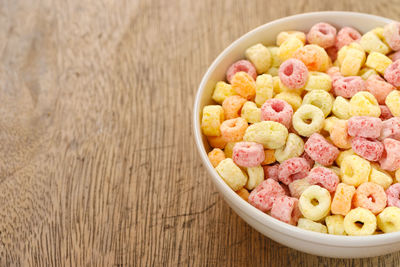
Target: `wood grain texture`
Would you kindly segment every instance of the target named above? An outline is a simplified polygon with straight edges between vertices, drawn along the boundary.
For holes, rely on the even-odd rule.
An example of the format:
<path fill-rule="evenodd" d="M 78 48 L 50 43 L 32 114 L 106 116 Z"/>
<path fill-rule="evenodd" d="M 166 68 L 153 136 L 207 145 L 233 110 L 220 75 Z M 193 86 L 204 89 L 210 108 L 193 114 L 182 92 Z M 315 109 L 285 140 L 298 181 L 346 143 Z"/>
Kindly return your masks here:
<path fill-rule="evenodd" d="M 202 76 L 215 57 L 228 45 L 250 29 L 280 17 L 298 13 L 322 10 L 349 10 L 371 13 L 399 19 L 400 7 L 396 1 L 374 2 L 359 0 L 338 0 L 325 3 L 321 0 L 284 2 L 277 0 L 237 1 L 193 0 L 169 1 L 156 0 L 106 1 L 0 0 L 0 266 L 259 266 L 400 266 L 400 253 L 368 259 L 340 260 L 311 256 L 277 244 L 252 229 L 232 211 L 218 194 L 201 163 L 195 147 L 191 130 L 192 107 L 196 90 Z"/>

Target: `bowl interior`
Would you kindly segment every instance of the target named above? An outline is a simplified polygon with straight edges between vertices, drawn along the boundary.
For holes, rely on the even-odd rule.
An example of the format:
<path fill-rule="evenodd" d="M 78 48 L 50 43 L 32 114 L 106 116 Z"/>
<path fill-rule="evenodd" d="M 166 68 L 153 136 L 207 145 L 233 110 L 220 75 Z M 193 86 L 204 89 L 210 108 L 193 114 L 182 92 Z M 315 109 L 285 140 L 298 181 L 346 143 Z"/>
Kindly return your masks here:
<path fill-rule="evenodd" d="M 244 52 L 248 47 L 257 43 L 261 43 L 265 45 L 275 45 L 275 40 L 278 33 L 287 30 L 299 30 L 307 32 L 310 27 L 316 23 L 321 22 L 326 22 L 338 27 L 351 26 L 364 33 L 376 27 L 382 26 L 390 22 L 390 19 L 372 15 L 352 12 L 317 12 L 313 13 L 307 13 L 279 19 L 263 25 L 249 32 L 234 42 L 219 55 L 206 72 L 199 87 L 196 97 L 194 109 L 194 119 L 193 123 L 195 139 L 203 162 L 211 175 L 214 182 L 218 189 L 229 203 L 260 222 L 274 228 L 278 231 L 288 235 L 297 235 L 304 240 L 313 241 L 317 240 L 322 243 L 329 244 L 334 240 L 336 245 L 345 246 L 366 246 L 398 242 L 400 239 L 400 232 L 389 234 L 385 234 L 361 237 L 337 236 L 322 234 L 304 230 L 281 222 L 258 210 L 243 200 L 222 181 L 208 160 L 207 153 L 210 149 L 205 137 L 201 132 L 200 126 L 201 116 L 201 112 L 204 106 L 210 104 L 215 104 L 211 98 L 212 93 L 215 85 L 218 81 L 225 80 L 225 73 L 227 69 L 233 62 L 244 58 Z"/>

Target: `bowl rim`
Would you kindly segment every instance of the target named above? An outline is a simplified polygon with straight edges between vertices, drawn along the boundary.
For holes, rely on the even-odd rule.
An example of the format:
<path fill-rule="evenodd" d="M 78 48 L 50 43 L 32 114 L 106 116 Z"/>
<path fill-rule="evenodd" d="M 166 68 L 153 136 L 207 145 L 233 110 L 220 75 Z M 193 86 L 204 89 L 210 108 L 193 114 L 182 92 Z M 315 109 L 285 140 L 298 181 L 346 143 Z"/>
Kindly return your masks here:
<path fill-rule="evenodd" d="M 255 34 L 262 29 L 274 26 L 288 21 L 306 17 L 320 17 L 321 13 L 330 17 L 341 16 L 354 16 L 373 19 L 388 23 L 392 21 L 392 19 L 364 13 L 343 11 L 322 11 L 318 12 L 311 12 L 298 14 L 277 19 L 264 24 L 257 27 L 238 38 L 222 51 L 211 64 L 202 78 L 195 97 L 193 113 L 193 133 L 198 151 L 203 162 L 219 192 L 226 198 L 231 198 L 232 204 L 262 225 L 268 225 L 268 227 L 284 235 L 317 244 L 340 247 L 370 247 L 378 245 L 385 245 L 400 242 L 400 232 L 388 233 L 366 236 L 343 236 L 320 233 L 302 229 L 280 221 L 254 207 L 240 197 L 221 179 L 208 159 L 207 153 L 202 141 L 202 135 L 200 127 L 200 105 L 202 94 L 211 75 L 215 70 L 221 60 L 233 49 L 246 39 Z"/>

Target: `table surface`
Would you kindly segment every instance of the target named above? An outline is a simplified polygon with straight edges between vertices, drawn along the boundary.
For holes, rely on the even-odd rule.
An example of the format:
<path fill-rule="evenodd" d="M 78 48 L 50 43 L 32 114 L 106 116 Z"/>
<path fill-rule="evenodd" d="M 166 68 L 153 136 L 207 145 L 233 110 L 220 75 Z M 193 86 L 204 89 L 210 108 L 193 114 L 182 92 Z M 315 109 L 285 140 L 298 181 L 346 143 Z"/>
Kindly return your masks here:
<path fill-rule="evenodd" d="M 0 7 L 0 266 L 174 266 L 179 265 L 202 266 L 315 266 L 319 265 L 368 266 L 399 266 L 400 253 L 368 259 L 338 260 L 308 255 L 280 245 L 256 232 L 231 210 L 216 190 L 203 167 L 195 147 L 191 130 L 192 107 L 196 90 L 202 76 L 214 58 L 233 41 L 251 29 L 274 19 L 297 13 L 324 10 L 347 10 L 365 12 L 400 20 L 400 6 L 394 1 L 337 0 L 328 2 L 317 0 L 291 2 L 278 0 L 236 1 L 195 0 L 167 1 L 158 0 L 102 1 L 2 0 Z"/>

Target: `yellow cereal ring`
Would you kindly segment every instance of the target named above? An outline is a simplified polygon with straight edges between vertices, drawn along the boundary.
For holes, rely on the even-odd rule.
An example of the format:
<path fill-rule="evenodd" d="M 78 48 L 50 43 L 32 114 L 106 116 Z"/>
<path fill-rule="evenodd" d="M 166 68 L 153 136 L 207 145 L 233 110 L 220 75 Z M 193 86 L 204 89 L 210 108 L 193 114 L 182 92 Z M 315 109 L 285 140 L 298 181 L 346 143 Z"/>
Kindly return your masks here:
<path fill-rule="evenodd" d="M 386 105 L 389 109 L 392 115 L 397 117 L 400 116 L 400 92 L 397 90 L 392 90 L 387 96 L 385 100 L 385 103 Z"/>
<path fill-rule="evenodd" d="M 262 167 L 260 166 L 256 166 L 258 167 L 249 167 L 247 168 L 248 178 L 247 182 L 245 186 L 248 190 L 252 190 L 258 186 L 264 179 L 264 171 Z"/>
<path fill-rule="evenodd" d="M 371 93 L 363 91 L 356 93 L 350 100 L 350 105 L 349 112 L 351 116 L 365 116 L 378 117 L 381 115 L 381 111 L 378 103 L 376 99 Z"/>
<path fill-rule="evenodd" d="M 304 88 L 306 91 L 319 90 L 330 91 L 332 87 L 332 81 L 331 77 L 327 74 L 322 72 L 310 71 L 308 80 Z"/>
<path fill-rule="evenodd" d="M 297 227 L 307 230 L 322 233 L 328 233 L 327 228 L 326 226 L 320 223 L 315 222 L 311 220 L 304 218 L 300 218 L 298 221 Z"/>
<path fill-rule="evenodd" d="M 377 222 L 378 228 L 382 230 L 383 232 L 388 233 L 393 232 L 400 231 L 400 209 L 397 207 L 386 207 L 377 217 Z"/>
<path fill-rule="evenodd" d="M 363 183 L 368 182 L 369 175 L 371 170 L 370 162 L 356 155 L 349 155 L 344 158 L 340 165 L 342 181 L 348 185 L 352 185 L 356 187 Z"/>
<path fill-rule="evenodd" d="M 342 162 L 343 162 L 343 159 L 347 156 L 352 155 L 356 155 L 354 151 L 351 149 L 347 149 L 349 150 L 341 151 L 335 161 L 338 166 L 340 167 Z"/>
<path fill-rule="evenodd" d="M 350 118 L 349 109 L 350 111 L 350 104 L 348 100 L 340 96 L 337 96 L 334 101 L 333 104 L 332 108 L 332 112 L 337 118 L 346 120 Z"/>
<path fill-rule="evenodd" d="M 360 77 L 364 80 L 367 80 L 370 76 L 374 75 L 378 75 L 378 73 L 373 69 L 366 67 L 363 68 L 359 71 L 358 76 L 362 76 Z"/>
<path fill-rule="evenodd" d="M 294 52 L 299 48 L 303 47 L 303 42 L 297 38 L 293 37 L 290 37 L 286 39 L 279 47 L 278 55 L 281 60 L 284 61 L 292 57 Z"/>
<path fill-rule="evenodd" d="M 315 106 L 308 104 L 303 105 L 294 113 L 292 121 L 293 127 L 300 135 L 305 136 L 309 136 L 316 132 L 320 131 L 322 129 L 324 120 L 324 114 L 320 109 Z"/>
<path fill-rule="evenodd" d="M 271 64 L 271 55 L 269 49 L 260 43 L 250 47 L 245 51 L 245 55 L 248 60 L 254 65 L 258 74 L 264 73 L 267 72 Z"/>
<path fill-rule="evenodd" d="M 289 158 L 298 157 L 303 154 L 304 150 L 304 142 L 301 137 L 293 133 L 289 133 L 285 146 L 281 148 L 275 150 L 275 157 L 277 161 L 281 163 Z"/>
<path fill-rule="evenodd" d="M 277 122 L 271 121 L 260 121 L 262 122 L 255 123 L 249 126 L 246 131 L 243 139 L 246 141 L 255 142 L 262 144 L 264 148 L 271 149 L 277 149 L 283 146 L 286 142 L 287 136 L 288 136 L 288 132 L 287 128 L 283 125 Z"/>
<path fill-rule="evenodd" d="M 376 71 L 381 74 L 385 74 L 384 73 L 386 69 L 392 62 L 392 60 L 388 57 L 381 53 L 375 52 L 373 52 L 368 55 L 365 65 L 370 68 L 374 69 Z"/>
<path fill-rule="evenodd" d="M 344 221 L 344 226 L 345 230 L 348 235 L 356 236 L 371 235 L 375 232 L 377 224 L 376 218 L 374 214 L 369 210 L 364 208 L 359 207 L 352 210 L 345 216 Z"/>
<path fill-rule="evenodd" d="M 274 94 L 273 79 L 271 75 L 267 74 L 262 74 L 257 77 L 256 82 L 256 93 L 255 102 L 259 108 L 260 107 L 265 103 L 265 101 L 272 98 Z"/>
<path fill-rule="evenodd" d="M 216 168 L 216 170 L 221 177 L 229 187 L 230 187 L 235 191 L 237 191 L 244 187 L 247 181 L 247 177 L 245 173 L 235 164 L 231 158 L 226 158 L 220 162 Z"/>
<path fill-rule="evenodd" d="M 345 76 L 354 76 L 358 74 L 358 73 L 365 61 L 366 55 L 365 57 L 365 52 L 359 50 L 354 48 L 349 48 L 341 64 L 340 69 L 341 74 Z"/>
<path fill-rule="evenodd" d="M 330 59 L 326 51 L 321 47 L 317 45 L 313 44 L 309 44 L 296 50 L 293 54 L 292 57 L 302 61 L 310 71 L 325 71 L 330 67 L 331 63 Z"/>
<path fill-rule="evenodd" d="M 216 86 L 213 93 L 212 98 L 214 101 L 220 104 L 228 97 L 234 95 L 238 94 L 233 90 L 231 85 L 226 83 L 222 81 L 219 82 L 217 82 Z"/>
<path fill-rule="evenodd" d="M 230 142 L 226 144 L 224 149 L 225 157 L 228 158 L 232 158 L 233 150 L 234 145 L 238 142 Z"/>
<path fill-rule="evenodd" d="M 393 180 L 389 173 L 388 173 L 380 168 L 379 165 L 375 164 L 371 164 L 372 169 L 369 177 L 369 181 L 377 184 L 382 186 L 385 190 L 393 183 Z"/>
<path fill-rule="evenodd" d="M 331 201 L 331 196 L 328 190 L 317 185 L 312 185 L 305 190 L 301 195 L 299 201 L 299 208 L 303 216 L 311 220 L 316 221 L 321 220 L 329 214 Z"/>
<path fill-rule="evenodd" d="M 377 52 L 380 53 L 385 54 L 389 53 L 390 49 L 389 48 L 376 33 L 377 32 L 369 31 L 362 36 L 360 40 L 360 44 L 367 53 Z"/>
<path fill-rule="evenodd" d="M 273 83 L 274 93 L 277 94 L 284 92 L 288 92 L 293 93 L 300 95 L 301 95 L 304 90 L 303 86 L 302 88 L 292 89 L 287 87 L 283 84 L 279 78 L 279 76 L 275 76 L 274 78 L 273 76 Z"/>
<path fill-rule="evenodd" d="M 326 118 L 330 113 L 332 109 L 333 103 L 333 96 L 329 93 L 323 90 L 312 90 L 305 95 L 303 99 L 302 105 L 308 104 L 313 105 L 320 109 L 324 114 Z"/>
<path fill-rule="evenodd" d="M 346 235 L 346 233 L 344 229 L 344 217 L 341 215 L 330 215 L 332 216 L 327 216 L 325 219 L 325 221 L 328 231 L 329 234 L 340 235 Z"/>
<path fill-rule="evenodd" d="M 253 123 L 262 121 L 261 120 L 261 109 L 257 107 L 257 106 L 254 102 L 250 101 L 247 101 L 243 106 L 241 110 L 241 117 L 245 119 L 248 123 Z"/>
<path fill-rule="evenodd" d="M 253 99 L 256 93 L 256 84 L 252 77 L 248 74 L 245 72 L 241 71 L 234 74 L 231 82 L 232 88 L 232 89 L 236 91 L 239 95 L 248 100 Z"/>
<path fill-rule="evenodd" d="M 276 44 L 279 46 L 283 44 L 288 38 L 293 37 L 297 38 L 298 39 L 304 44 L 305 44 L 306 38 L 305 33 L 300 31 L 282 31 L 284 32 L 280 32 L 277 36 Z"/>
<path fill-rule="evenodd" d="M 282 62 L 278 55 L 279 51 L 279 47 L 275 46 L 268 46 L 267 48 L 269 49 L 271 57 L 271 67 L 279 68 Z M 273 76 L 275 76 L 274 74 Z"/>
<path fill-rule="evenodd" d="M 214 148 L 213 150 L 208 153 L 208 157 L 210 161 L 214 168 L 223 160 L 225 159 L 225 155 L 223 151 L 222 150 L 218 148 Z"/>
<path fill-rule="evenodd" d="M 358 43 L 354 42 L 350 44 L 342 47 L 338 52 L 337 57 L 337 62 L 338 66 L 341 66 L 344 60 L 347 55 L 347 52 L 351 49 L 356 49 L 360 51 L 361 52 L 365 52 L 363 48 Z"/>
<path fill-rule="evenodd" d="M 203 108 L 202 119 L 201 127 L 204 135 L 209 136 L 219 136 L 221 135 L 220 128 L 221 123 L 224 121 L 224 111 L 220 105 L 208 105 Z"/>
<path fill-rule="evenodd" d="M 295 93 L 289 92 L 284 92 L 277 94 L 274 98 L 283 100 L 285 101 L 292 106 L 293 110 L 295 111 L 300 107 L 302 103 L 302 99 L 301 96 Z"/>

